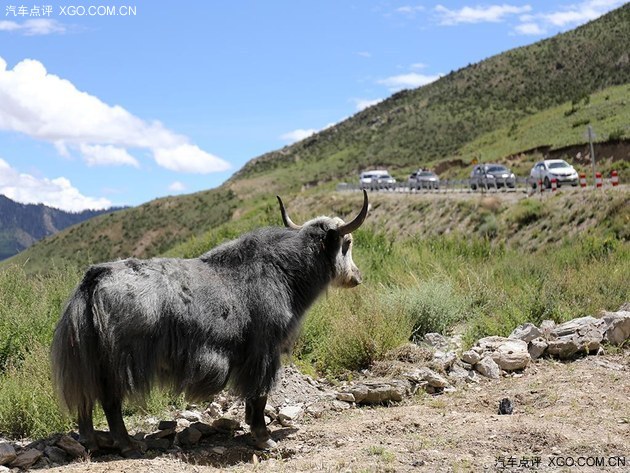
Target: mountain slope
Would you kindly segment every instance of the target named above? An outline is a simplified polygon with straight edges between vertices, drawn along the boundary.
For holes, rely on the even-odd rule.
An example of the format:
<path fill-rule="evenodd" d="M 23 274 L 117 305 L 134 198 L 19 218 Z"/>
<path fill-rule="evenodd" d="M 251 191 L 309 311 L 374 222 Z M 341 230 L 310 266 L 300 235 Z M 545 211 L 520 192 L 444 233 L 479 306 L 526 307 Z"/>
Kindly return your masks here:
<path fill-rule="evenodd" d="M 131 256 L 147 257 L 162 254 L 175 246 L 230 222 L 233 228 L 243 229 L 258 223 L 277 220 L 274 194 L 286 195 L 313 188 L 308 194 L 327 192 L 340 180 L 355 180 L 359 170 L 381 164 L 400 172 L 454 158 L 470 157 L 477 151 L 465 146 L 500 129 L 501 140 L 513 140 L 506 134 L 513 126 L 533 121 L 547 120 L 545 110 L 562 105 L 567 109 L 585 103 L 590 96 L 611 87 L 630 83 L 630 58 L 626 48 L 630 34 L 630 3 L 623 7 L 577 29 L 537 43 L 501 54 L 451 73 L 437 81 L 419 89 L 402 91 L 342 122 L 298 143 L 253 159 L 219 188 L 186 196 L 163 198 L 110 216 L 94 218 L 87 223 L 43 241 L 12 260 L 19 263 L 30 257 L 29 265 L 36 265 L 52 257 L 84 265 L 88 262 Z M 603 104 L 591 122 L 598 127 L 612 114 L 618 113 L 619 100 L 602 100 Z M 514 153 L 543 145 L 537 139 L 524 133 L 517 149 L 507 145 L 498 148 Z M 630 138 L 630 130 L 625 126 L 617 134 L 620 139 Z M 571 144 L 584 139 L 573 135 L 561 143 Z M 599 139 L 607 139 L 610 129 Z M 547 128 L 556 126 L 550 121 Z"/>
<path fill-rule="evenodd" d="M 27 248 L 39 240 L 56 233 L 65 228 L 96 216 L 116 209 L 112 209 L 95 211 L 89 210 L 77 213 L 68 212 L 46 206 L 42 204 L 35 205 L 31 204 L 22 204 L 14 201 L 0 194 L 0 260 L 10 257 Z"/>

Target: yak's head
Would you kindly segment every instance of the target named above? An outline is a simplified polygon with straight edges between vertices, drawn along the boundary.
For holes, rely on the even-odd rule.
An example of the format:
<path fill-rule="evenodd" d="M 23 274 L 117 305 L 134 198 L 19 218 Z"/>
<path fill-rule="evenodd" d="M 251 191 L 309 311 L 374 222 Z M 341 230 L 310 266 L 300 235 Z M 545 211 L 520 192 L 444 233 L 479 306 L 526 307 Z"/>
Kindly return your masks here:
<path fill-rule="evenodd" d="M 318 229 L 321 236 L 322 249 L 334 259 L 334 275 L 332 283 L 333 286 L 349 288 L 354 287 L 361 283 L 362 278 L 359 270 L 352 258 L 352 248 L 353 238 L 351 233 L 360 227 L 367 216 L 368 208 L 368 198 L 365 189 L 363 206 L 359 214 L 351 221 L 347 223 L 337 217 L 318 217 L 309 221 L 302 225 L 298 225 L 292 222 L 288 215 L 280 197 L 277 197 L 279 202 L 283 221 L 286 227 L 300 231 L 309 231 L 313 229 Z"/>

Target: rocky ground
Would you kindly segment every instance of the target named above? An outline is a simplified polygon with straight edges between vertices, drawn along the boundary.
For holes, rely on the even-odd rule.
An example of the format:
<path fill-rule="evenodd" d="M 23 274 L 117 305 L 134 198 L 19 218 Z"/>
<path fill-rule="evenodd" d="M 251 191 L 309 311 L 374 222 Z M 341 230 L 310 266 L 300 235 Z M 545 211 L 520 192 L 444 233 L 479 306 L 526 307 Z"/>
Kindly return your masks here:
<path fill-rule="evenodd" d="M 30 468 L 66 473 L 82 471 L 96 472 L 327 471 L 421 471 L 441 472 L 462 471 L 542 471 L 615 472 L 630 471 L 630 348 L 626 342 L 620 346 L 595 343 L 598 326 L 602 337 L 611 336 L 598 320 L 579 320 L 556 327 L 520 327 L 510 340 L 483 339 L 468 352 L 455 351 L 457 340 L 429 339 L 427 346 L 405 345 L 368 372 L 358 374 L 352 381 L 336 385 L 304 376 L 291 366 L 286 367 L 267 409 L 269 425 L 278 447 L 270 451 L 255 450 L 243 418 L 243 404 L 228 395 L 219 396 L 209 406 L 192 406 L 186 411 L 174 413 L 174 421 L 158 423 L 156 419 L 147 421 L 149 435 L 137 433 L 150 447 L 143 459 L 129 461 L 113 453 L 91 457 L 71 454 L 73 448 L 83 448 L 69 436 L 41 440 L 17 449 L 18 454 L 39 456 Z M 551 347 L 564 346 L 571 341 L 578 344 L 579 352 L 560 360 L 557 355 L 527 356 L 527 349 L 537 354 L 543 341 Z M 480 375 L 491 361 L 497 365 L 499 371 Z"/>

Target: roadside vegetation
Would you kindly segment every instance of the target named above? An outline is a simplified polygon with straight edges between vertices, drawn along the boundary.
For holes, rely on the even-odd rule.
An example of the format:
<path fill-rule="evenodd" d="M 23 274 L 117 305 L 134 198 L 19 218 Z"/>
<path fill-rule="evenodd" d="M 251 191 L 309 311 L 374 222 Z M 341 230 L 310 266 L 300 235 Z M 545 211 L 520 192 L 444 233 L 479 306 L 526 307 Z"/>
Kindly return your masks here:
<path fill-rule="evenodd" d="M 479 236 L 406 237 L 401 239 L 370 227 L 355 232 L 355 261 L 365 275 L 365 284 L 352 290 L 332 290 L 316 303 L 304 321 L 302 334 L 295 347 L 293 360 L 306 372 L 344 378 L 384 357 L 387 352 L 409 340 L 420 338 L 427 332 L 461 333 L 467 345 L 484 335 L 507 335 L 516 325 L 528 321 L 538 324 L 546 318 L 558 322 L 585 315 L 592 315 L 603 309 L 614 310 L 630 298 L 627 282 L 630 278 L 630 248 L 626 240 L 607 236 L 576 238 L 529 253 Z M 0 436 L 34 437 L 71 429 L 73 420 L 59 408 L 50 380 L 49 348 L 55 324 L 72 289 L 80 280 L 81 272 L 73 267 L 54 268 L 44 276 L 31 277 L 20 266 L 12 266 L 0 272 L 0 425 Z M 128 406 L 125 415 L 149 413 L 157 415 L 183 400 L 159 390 L 144 406 Z M 204 241 L 192 240 L 187 249 L 205 250 L 222 240 L 235 236 L 224 228 Z M 533 208 L 515 216 L 528 221 Z M 100 412 L 96 419 L 104 420 Z"/>

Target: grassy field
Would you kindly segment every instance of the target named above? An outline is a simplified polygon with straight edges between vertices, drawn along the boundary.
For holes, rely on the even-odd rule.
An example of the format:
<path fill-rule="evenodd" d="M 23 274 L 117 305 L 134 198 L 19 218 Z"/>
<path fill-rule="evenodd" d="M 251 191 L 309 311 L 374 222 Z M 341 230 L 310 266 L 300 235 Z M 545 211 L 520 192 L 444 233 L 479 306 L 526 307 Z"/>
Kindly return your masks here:
<path fill-rule="evenodd" d="M 552 319 L 558 322 L 579 316 L 596 314 L 601 309 L 613 310 L 629 299 L 630 249 L 627 240 L 607 231 L 569 238 L 536 251 L 508 247 L 504 244 L 478 235 L 418 236 L 397 237 L 374 228 L 364 228 L 355 233 L 355 261 L 365 274 L 365 284 L 353 290 L 331 290 L 314 306 L 304 322 L 302 335 L 295 346 L 294 359 L 305 371 L 340 377 L 380 359 L 391 349 L 431 331 L 462 333 L 467 344 L 484 335 L 507 335 L 517 324 Z M 58 408 L 50 379 L 49 348 L 54 327 L 66 299 L 82 275 L 72 267 L 54 268 L 44 276 L 31 277 L 20 266 L 11 266 L 0 273 L 0 435 L 16 438 L 38 436 L 70 429 L 74 422 Z M 159 391 L 144 407 L 128 406 L 126 414 L 164 412 L 172 403 L 183 401 Z M 233 236 L 232 231 L 222 230 L 205 238 L 192 240 L 179 250 L 197 252 Z M 541 209 L 522 209 L 514 205 L 516 221 L 527 221 Z"/>

